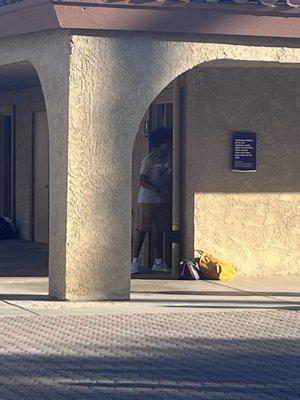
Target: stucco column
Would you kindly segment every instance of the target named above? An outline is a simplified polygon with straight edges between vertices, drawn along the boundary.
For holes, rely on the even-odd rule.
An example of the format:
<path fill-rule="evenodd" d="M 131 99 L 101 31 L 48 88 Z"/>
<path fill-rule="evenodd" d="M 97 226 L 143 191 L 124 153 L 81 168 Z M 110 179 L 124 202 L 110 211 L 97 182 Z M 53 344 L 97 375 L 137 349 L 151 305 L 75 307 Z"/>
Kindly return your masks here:
<path fill-rule="evenodd" d="M 89 37 L 78 42 L 74 39 L 71 59 L 70 80 L 70 95 L 68 161 L 67 237 L 66 258 L 66 298 L 70 300 L 118 300 L 129 299 L 130 292 L 131 206 L 131 170 L 132 144 L 137 128 L 136 124 L 130 118 L 130 113 L 121 78 L 118 74 L 114 57 L 109 48 L 107 50 L 106 59 L 102 58 L 100 51 L 89 44 Z M 132 135 L 127 134 L 128 130 L 132 130 Z"/>
<path fill-rule="evenodd" d="M 66 298 L 70 300 L 114 300 L 129 299 L 130 287 L 130 245 L 131 215 L 130 211 L 131 199 L 131 140 L 120 132 L 120 125 L 116 124 L 116 114 L 120 113 L 118 107 L 117 96 L 111 103 L 103 91 L 98 87 L 96 79 L 89 74 L 93 71 L 89 71 L 79 86 L 79 78 L 75 87 L 71 85 L 71 90 L 73 94 L 70 107 L 70 129 L 69 133 L 67 223 L 66 264 Z M 101 100 L 102 95 L 108 99 L 105 105 Z M 97 101 L 104 107 L 99 109 Z"/>
<path fill-rule="evenodd" d="M 67 213 L 67 178 L 68 140 L 69 124 L 68 120 L 69 108 L 69 63 L 70 53 L 69 36 L 67 32 L 51 32 L 41 35 L 32 35 L 34 36 L 41 37 L 35 46 L 31 44 L 30 49 L 34 54 L 32 62 L 37 70 L 41 83 L 45 100 L 49 129 L 49 262 L 49 296 L 62 300 L 66 299 L 66 235 Z M 45 51 L 41 53 L 41 48 Z"/>
<path fill-rule="evenodd" d="M 165 52 L 165 46 L 147 39 L 137 41 L 129 39 L 125 35 L 118 37 L 85 37 L 73 35 L 72 40 L 72 48 L 70 70 L 69 122 L 68 169 L 66 272 L 66 298 L 70 300 L 109 300 L 128 299 L 130 295 L 131 210 L 132 178 L 131 173 L 132 153 L 133 143 L 143 115 L 155 97 L 178 72 L 178 67 L 167 70 L 162 55 L 172 63 L 171 57 L 177 58 L 180 52 Z M 151 52 L 156 46 L 156 52 Z M 148 56 L 149 64 L 145 61 Z"/>
<path fill-rule="evenodd" d="M 66 298 L 70 300 L 116 300 L 129 299 L 130 292 L 131 212 L 132 180 L 131 171 L 133 143 L 143 116 L 153 99 L 163 88 L 172 74 L 162 75 L 160 81 L 155 75 L 164 72 L 164 65 L 157 53 L 150 64 L 145 63 L 139 52 L 143 49 L 143 40 L 136 46 L 124 36 L 119 40 L 113 37 L 92 37 L 72 36 L 72 47 L 70 69 L 68 169 L 66 269 Z M 148 76 L 147 69 L 151 68 L 152 77 Z"/>
<path fill-rule="evenodd" d="M 21 63 L 20 67 L 25 63 L 26 68 L 35 69 L 40 80 L 45 100 L 49 129 L 49 187 L 50 191 L 49 212 L 49 291 L 50 295 L 60 299 L 66 299 L 66 221 L 67 175 L 68 127 L 69 95 L 69 70 L 70 52 L 69 35 L 67 31 L 50 31 L 0 39 L 0 66 Z M 31 188 L 28 184 L 28 199 L 31 194 Z M 28 213 L 30 208 L 28 204 Z"/>

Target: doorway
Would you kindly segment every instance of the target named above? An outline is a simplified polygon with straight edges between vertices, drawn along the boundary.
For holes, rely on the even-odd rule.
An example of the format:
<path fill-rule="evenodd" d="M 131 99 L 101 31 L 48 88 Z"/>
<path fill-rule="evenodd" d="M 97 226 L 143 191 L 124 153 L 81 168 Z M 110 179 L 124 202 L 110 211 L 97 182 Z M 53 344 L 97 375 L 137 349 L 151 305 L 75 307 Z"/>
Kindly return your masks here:
<path fill-rule="evenodd" d="M 133 168 L 132 172 L 133 180 L 133 188 L 132 227 L 132 236 L 134 239 L 137 221 L 137 211 L 136 206 L 139 189 L 139 173 L 142 160 L 151 150 L 148 138 L 150 132 L 157 128 L 162 127 L 173 130 L 173 88 L 170 84 L 155 100 L 150 106 L 145 115 L 141 123 L 134 146 L 133 153 Z M 154 258 L 154 242 L 153 231 L 146 235 L 140 254 L 139 262 L 142 267 L 141 272 L 133 278 L 141 279 L 171 279 L 171 268 L 169 272 L 157 272 L 153 273 L 151 270 Z M 163 260 L 170 268 L 172 265 L 172 237 L 171 232 L 163 234 Z M 170 212 L 172 215 L 172 201 L 170 204 Z"/>
<path fill-rule="evenodd" d="M 152 130 L 153 130 L 159 127 L 162 127 L 173 130 L 173 103 L 171 98 L 167 103 L 166 99 L 163 99 L 164 102 L 160 102 L 159 99 L 151 105 L 149 110 L 150 124 Z M 172 260 L 172 244 L 170 232 L 163 235 L 163 259 L 165 263 L 169 266 L 171 266 Z M 148 247 L 148 268 L 151 268 L 154 257 L 154 247 L 153 232 L 150 232 L 149 236 Z M 170 212 L 172 216 L 172 201 L 170 204 Z M 151 150 L 149 147 L 149 153 Z"/>
<path fill-rule="evenodd" d="M 0 267 L 0 277 L 12 278 L 21 277 L 28 279 L 48 276 L 48 186 L 48 128 L 46 112 L 44 105 L 28 104 L 28 109 L 20 109 L 18 102 L 17 105 L 0 106 L 0 216 L 11 218 L 15 225 L 17 234 L 15 238 L 0 241 L 1 262 Z M 30 194 L 27 205 L 28 221 L 32 217 L 32 227 L 27 237 L 22 235 L 22 213 L 26 208 L 26 195 L 26 191 Z M 18 133 L 28 137 L 30 143 L 25 153 L 17 140 Z M 22 173 L 17 168 L 18 157 L 21 157 L 21 151 L 24 155 L 22 163 L 18 163 L 22 166 Z M 27 178 L 31 185 L 26 187 L 22 179 L 28 171 Z M 32 148 L 32 154 L 30 157 L 30 148 Z M 28 125 L 23 122 L 27 119 Z M 32 114 L 32 121 L 29 119 Z M 30 129 L 32 127 L 32 137 Z M 19 124 L 15 123 L 16 119 Z"/>
<path fill-rule="evenodd" d="M 49 236 L 49 156 L 49 145 L 48 140 L 49 134 L 48 127 L 47 114 L 43 105 L 38 106 L 32 114 L 33 128 L 33 136 L 32 145 L 33 143 L 32 160 L 32 240 L 41 243 L 48 244 Z"/>
<path fill-rule="evenodd" d="M 14 106 L 0 106 L 0 215 L 3 216 L 8 217 L 13 220 L 15 219 L 14 204 L 14 144 Z"/>

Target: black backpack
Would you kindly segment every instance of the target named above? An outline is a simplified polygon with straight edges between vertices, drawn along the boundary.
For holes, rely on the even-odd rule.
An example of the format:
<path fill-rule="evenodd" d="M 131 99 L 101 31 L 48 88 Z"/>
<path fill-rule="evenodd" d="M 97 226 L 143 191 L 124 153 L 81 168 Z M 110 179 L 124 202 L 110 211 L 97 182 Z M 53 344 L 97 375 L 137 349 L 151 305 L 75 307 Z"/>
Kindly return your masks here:
<path fill-rule="evenodd" d="M 180 267 L 179 280 L 199 280 L 200 278 L 200 271 L 199 266 L 196 261 L 185 260 L 180 263 Z"/>

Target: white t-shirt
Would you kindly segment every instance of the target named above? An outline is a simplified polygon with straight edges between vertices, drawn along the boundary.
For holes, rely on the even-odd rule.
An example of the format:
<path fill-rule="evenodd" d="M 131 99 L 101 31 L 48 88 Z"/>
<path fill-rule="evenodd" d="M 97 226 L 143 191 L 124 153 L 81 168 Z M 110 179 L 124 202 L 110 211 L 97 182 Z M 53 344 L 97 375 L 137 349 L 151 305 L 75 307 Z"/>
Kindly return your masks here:
<path fill-rule="evenodd" d="M 155 191 L 149 188 L 142 187 L 141 185 L 138 198 L 138 203 L 167 203 L 171 202 L 172 174 L 171 153 L 167 153 L 163 158 L 159 158 L 153 151 L 143 159 L 141 164 L 140 175 L 145 175 L 149 183 L 150 183 L 156 187 L 161 189 L 160 192 Z"/>

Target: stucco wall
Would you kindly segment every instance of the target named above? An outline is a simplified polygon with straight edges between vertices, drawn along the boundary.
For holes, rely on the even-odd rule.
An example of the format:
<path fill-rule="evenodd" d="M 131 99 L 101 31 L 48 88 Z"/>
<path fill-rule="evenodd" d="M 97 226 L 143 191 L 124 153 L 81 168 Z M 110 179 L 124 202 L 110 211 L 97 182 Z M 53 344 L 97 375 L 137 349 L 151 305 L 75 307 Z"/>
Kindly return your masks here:
<path fill-rule="evenodd" d="M 32 144 L 32 112 L 35 103 L 44 103 L 42 90 L 38 88 L 30 90 L 21 90 L 10 92 L 0 93 L 0 105 L 14 105 L 16 117 L 15 120 L 15 158 L 16 162 L 15 169 L 15 181 L 16 179 L 15 194 L 16 220 L 18 231 L 18 235 L 22 240 L 30 240 L 30 220 L 31 212 L 30 208 L 31 190 L 32 190 L 31 183 L 32 174 L 31 170 Z"/>
<path fill-rule="evenodd" d="M 194 249 L 202 249 L 224 257 L 234 262 L 238 268 L 240 275 L 268 276 L 300 273 L 300 156 L 299 114 L 300 106 L 300 70 L 266 69 L 206 69 L 196 68 L 186 74 L 185 95 L 185 118 L 184 147 L 186 176 L 184 189 L 185 199 L 185 253 L 191 256 Z M 247 130 L 257 132 L 257 173 L 231 173 L 231 132 L 240 130 Z"/>
<path fill-rule="evenodd" d="M 45 99 L 49 126 L 49 154 L 50 160 L 49 181 L 50 195 L 49 258 L 50 290 L 50 294 L 65 299 L 66 277 L 66 209 L 67 187 L 67 160 L 68 138 L 68 121 L 69 67 L 70 47 L 68 31 L 51 31 L 47 32 L 19 36 L 17 37 L 0 39 L 0 66 L 18 62 L 26 61 L 32 64 L 39 76 Z"/>
<path fill-rule="evenodd" d="M 73 34 L 72 39 L 72 49 L 70 70 L 69 157 L 68 161 L 67 256 L 67 297 L 71 299 L 124 299 L 129 297 L 130 273 L 130 262 L 132 179 L 132 147 L 140 123 L 149 105 L 164 88 L 179 75 L 189 69 L 202 63 L 241 60 L 253 62 L 261 61 L 279 63 L 300 63 L 300 50 L 295 48 L 252 46 L 216 43 L 200 43 L 195 40 L 190 42 L 172 39 L 168 37 L 144 35 L 113 35 L 105 37 L 86 37 Z"/>
<path fill-rule="evenodd" d="M 41 82 L 48 114 L 49 131 L 50 181 L 50 240 L 49 244 L 50 294 L 61 298 L 76 299 L 125 299 L 129 297 L 130 281 L 130 266 L 132 149 L 137 130 L 144 114 L 152 101 L 172 80 L 187 70 L 201 63 L 221 63 L 242 60 L 253 62 L 300 63 L 300 52 L 298 48 L 253 46 L 244 44 L 204 43 L 202 39 L 185 40 L 173 39 L 168 36 L 132 35 L 123 34 L 94 37 L 72 35 L 67 31 L 52 31 L 0 40 L 0 66 L 26 60 L 36 68 Z"/>

